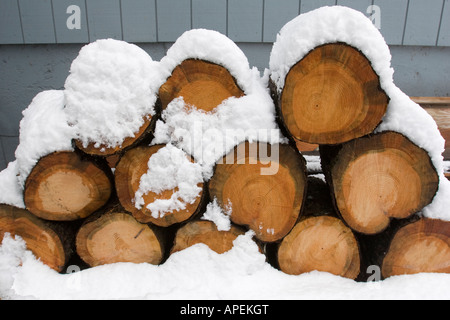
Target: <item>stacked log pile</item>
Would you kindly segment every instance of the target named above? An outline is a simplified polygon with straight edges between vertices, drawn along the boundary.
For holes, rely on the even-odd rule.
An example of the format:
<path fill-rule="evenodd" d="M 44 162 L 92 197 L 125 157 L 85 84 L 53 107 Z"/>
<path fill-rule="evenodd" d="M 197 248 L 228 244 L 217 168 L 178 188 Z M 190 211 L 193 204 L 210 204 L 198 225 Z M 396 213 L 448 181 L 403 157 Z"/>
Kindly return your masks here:
<path fill-rule="evenodd" d="M 135 205 L 135 197 L 141 177 L 147 172 L 149 159 L 165 145 L 149 145 L 158 115 L 149 116 L 135 137 L 124 142 L 120 148 L 110 149 L 96 142 L 84 148 L 80 141 L 74 141 L 75 152 L 57 152 L 41 158 L 28 177 L 24 190 L 25 210 L 6 205 L 0 205 L 0 241 L 6 232 L 21 236 L 31 251 L 44 263 L 61 273 L 72 259 L 79 258 L 90 267 L 119 262 L 161 264 L 172 254 L 198 243 L 204 243 L 219 254 L 231 249 L 236 238 L 250 229 L 270 263 L 285 273 L 296 275 L 316 270 L 363 281 L 367 279 L 367 267 L 380 266 L 384 279 L 394 275 L 424 272 L 450 272 L 450 222 L 421 218 L 417 213 L 432 202 L 438 190 L 439 176 L 427 152 L 416 145 L 405 136 L 396 132 L 373 133 L 387 112 L 389 97 L 381 88 L 379 77 L 363 53 L 344 43 L 331 43 L 315 48 L 289 71 L 283 89 L 280 93 L 272 82 L 269 87 L 278 112 L 278 122 L 291 143 L 273 145 L 255 142 L 239 144 L 217 164 L 212 178 L 197 186 L 202 189 L 196 200 L 182 209 L 156 218 L 145 205 L 138 209 Z M 160 89 L 156 108 L 164 110 L 173 99 L 183 97 L 186 103 L 208 113 L 230 97 L 240 98 L 246 95 L 227 69 L 210 61 L 187 59 L 177 66 Z M 305 160 L 296 146 L 303 143 L 319 145 L 326 182 L 308 176 Z M 231 208 L 231 229 L 221 231 L 213 222 L 201 220 L 207 205 L 215 199 L 224 212 Z M 150 192 L 143 197 L 146 205 L 158 199 L 168 199 L 178 190 L 172 189 L 160 193 Z M 194 163 L 195 159 L 186 153 L 186 158 Z"/>

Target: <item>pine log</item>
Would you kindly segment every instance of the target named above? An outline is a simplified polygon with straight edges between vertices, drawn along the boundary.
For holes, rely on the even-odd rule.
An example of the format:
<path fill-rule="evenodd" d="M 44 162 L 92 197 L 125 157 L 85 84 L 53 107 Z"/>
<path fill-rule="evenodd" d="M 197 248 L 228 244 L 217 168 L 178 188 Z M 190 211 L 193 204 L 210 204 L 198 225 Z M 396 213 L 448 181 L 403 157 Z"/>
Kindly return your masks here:
<path fill-rule="evenodd" d="M 314 271 L 328 272 L 332 274 L 352 279 L 356 279 L 360 273 L 360 252 L 358 243 L 351 229 L 346 226 L 338 217 L 333 206 L 328 187 L 324 181 L 314 178 L 308 178 L 308 193 L 303 216 L 290 233 L 281 241 L 277 253 L 277 260 L 279 269 L 288 274 L 297 275 Z"/>
<path fill-rule="evenodd" d="M 59 222 L 52 222 L 41 219 L 32 214 L 26 210 L 7 205 L 0 204 L 0 244 L 3 240 L 5 233 L 9 233 L 13 236 L 20 236 L 25 242 L 27 247 L 34 255 L 40 261 L 58 272 L 62 272 L 74 252 L 74 245 L 75 233 L 78 226 L 74 224 Z"/>
<path fill-rule="evenodd" d="M 322 167 L 330 185 L 337 209 L 344 221 L 355 231 L 366 234 L 378 234 L 387 228 L 393 218 L 400 219 L 405 219 L 418 212 L 431 203 L 438 189 L 439 179 L 438 175 L 427 152 L 414 144 L 406 137 L 398 133 L 392 132 L 386 132 L 354 140 L 340 146 L 321 146 L 321 153 Z"/>
<path fill-rule="evenodd" d="M 316 48 L 307 55 L 290 70 L 285 80 L 283 91 L 278 95 L 273 85 L 271 86 L 273 95 L 277 103 L 280 122 L 295 139 L 312 144 L 338 144 L 370 134 L 378 126 L 386 112 L 389 99 L 385 92 L 381 89 L 379 77 L 374 71 L 369 60 L 358 50 L 346 44 L 338 43 L 324 45 Z"/>
<path fill-rule="evenodd" d="M 101 211 L 89 217 L 81 227 L 76 238 L 76 249 L 79 257 L 91 267 L 121 262 L 160 264 L 164 257 L 164 244 L 163 239 L 156 229 L 146 224 L 140 223 L 129 213 L 117 206 L 107 210 L 106 212 Z"/>
<path fill-rule="evenodd" d="M 116 167 L 115 174 L 115 182 L 117 194 L 121 205 L 135 217 L 139 222 L 146 223 L 151 223 L 163 227 L 167 227 L 178 223 L 185 222 L 199 214 L 205 205 L 207 197 L 205 187 L 203 183 L 198 186 L 204 189 L 193 204 L 187 203 L 185 209 L 168 213 L 161 217 L 156 218 L 152 216 L 152 212 L 146 206 L 158 199 L 170 199 L 176 189 L 172 190 L 166 190 L 159 194 L 151 192 L 143 196 L 145 204 L 139 210 L 135 205 L 135 195 L 139 188 L 141 177 L 148 172 L 148 163 L 150 158 L 161 149 L 165 145 L 156 145 L 154 146 L 141 146 L 127 151 L 121 158 Z M 193 162 L 195 160 L 185 155 Z"/>
<path fill-rule="evenodd" d="M 70 221 L 85 218 L 105 205 L 113 192 L 113 185 L 111 169 L 100 159 L 96 159 L 74 152 L 56 152 L 40 159 L 29 175 L 25 183 L 24 198 L 27 209 L 38 217 L 48 220 L 61 221 Z"/>
<path fill-rule="evenodd" d="M 213 222 L 209 221 L 196 220 L 188 223 L 178 230 L 175 237 L 174 245 L 171 251 L 171 254 L 181 251 L 194 245 L 202 243 L 208 246 L 212 250 L 219 254 L 222 254 L 232 249 L 234 240 L 239 236 L 245 234 L 245 230 L 243 228 L 233 225 L 231 227 L 229 231 L 219 231 Z"/>
<path fill-rule="evenodd" d="M 450 222 L 426 218 L 422 218 L 418 215 L 414 215 L 409 218 L 400 220 L 394 220 L 386 230 L 379 234 L 373 235 L 356 234 L 361 248 L 362 256 L 362 271 L 358 281 L 366 281 L 370 277 L 376 280 L 382 280 L 397 275 L 424 273 L 450 273 Z"/>
<path fill-rule="evenodd" d="M 160 89 L 159 94 L 161 101 L 163 110 L 166 109 L 169 103 L 176 98 L 183 97 L 186 104 L 190 105 L 205 111 L 211 111 L 221 104 L 225 100 L 231 97 L 242 97 L 244 93 L 237 84 L 236 81 L 227 69 L 219 65 L 207 61 L 192 59 L 188 59 L 183 62 L 173 70 L 172 75 Z"/>
<path fill-rule="evenodd" d="M 225 212 L 232 206 L 231 220 L 234 224 L 247 226 L 255 232 L 256 238 L 264 242 L 277 242 L 287 235 L 294 226 L 300 215 L 307 189 L 306 165 L 304 158 L 293 148 L 288 145 L 270 145 L 263 143 L 250 143 L 246 142 L 241 144 L 223 158 L 222 162 L 217 164 L 212 178 L 209 182 L 210 199 L 216 199 Z"/>
<path fill-rule="evenodd" d="M 107 157 L 123 153 L 127 150 L 141 144 L 150 143 L 153 138 L 153 134 L 156 126 L 156 123 L 159 118 L 161 111 L 161 103 L 159 99 L 158 99 L 154 106 L 155 110 L 155 115 L 146 115 L 143 119 L 143 125 L 132 136 L 125 138 L 121 145 L 113 147 L 106 145 L 100 141 L 94 141 L 85 146 L 83 144 L 80 140 L 74 140 L 75 144 L 78 149 L 87 154 L 98 156 L 103 156 Z"/>

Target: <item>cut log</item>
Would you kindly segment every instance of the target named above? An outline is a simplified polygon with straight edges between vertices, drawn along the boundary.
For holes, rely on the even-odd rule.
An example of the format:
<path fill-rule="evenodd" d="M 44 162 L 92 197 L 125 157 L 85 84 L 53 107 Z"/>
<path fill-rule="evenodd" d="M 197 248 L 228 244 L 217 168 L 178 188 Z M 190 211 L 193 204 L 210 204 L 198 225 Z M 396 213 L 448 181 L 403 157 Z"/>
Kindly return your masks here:
<path fill-rule="evenodd" d="M 24 199 L 27 209 L 38 217 L 48 220 L 61 221 L 70 221 L 85 218 L 105 205 L 108 201 L 113 191 L 113 183 L 111 171 L 103 161 L 99 159 L 95 159 L 81 155 L 76 152 L 56 152 L 40 159 L 29 175 L 25 184 Z"/>
<path fill-rule="evenodd" d="M 425 273 L 450 273 L 450 222 L 423 218 L 400 229 L 395 235 L 391 243 L 382 265 L 382 274 L 384 278 L 399 275 Z"/>
<path fill-rule="evenodd" d="M 74 252 L 74 243 L 76 228 L 74 224 L 46 221 L 37 217 L 26 210 L 7 205 L 0 204 L 0 244 L 3 240 L 5 233 L 9 233 L 13 236 L 20 236 L 25 242 L 27 247 L 35 256 L 38 259 L 51 268 L 59 272 L 63 270 Z"/>
<path fill-rule="evenodd" d="M 385 132 L 378 134 L 354 140 L 340 146 L 321 146 L 322 167 L 330 185 L 338 211 L 347 224 L 355 231 L 366 234 L 378 234 L 387 228 L 392 218 L 403 219 L 409 217 L 431 203 L 438 189 L 439 177 L 426 151 L 415 145 L 403 135 L 393 132 Z"/>
<path fill-rule="evenodd" d="M 275 242 L 280 240 L 289 233 L 300 216 L 307 188 L 306 166 L 304 158 L 293 148 L 288 145 L 270 145 L 263 143 L 250 143 L 246 142 L 241 144 L 222 159 L 221 163 L 217 164 L 212 178 L 209 183 L 209 191 L 211 199 L 216 199 L 225 212 L 232 206 L 231 221 L 238 225 L 245 225 L 254 231 L 256 238 L 264 242 Z"/>
<path fill-rule="evenodd" d="M 360 273 L 360 253 L 358 243 L 351 229 L 346 226 L 338 217 L 333 207 L 328 187 L 323 181 L 313 178 L 308 179 L 308 196 L 305 205 L 304 214 L 300 220 L 293 229 L 280 243 L 277 254 L 277 258 L 279 269 L 288 274 L 297 275 L 314 271 L 328 272 L 332 274 L 352 279 L 356 279 Z"/>
<path fill-rule="evenodd" d="M 293 67 L 287 75 L 284 88 L 279 96 L 274 94 L 277 98 L 278 112 L 281 122 L 295 139 L 312 144 L 336 144 L 346 142 L 369 134 L 379 125 L 387 109 L 389 98 L 380 86 L 379 76 L 375 73 L 369 60 L 358 50 L 345 44 L 337 43 L 318 47 L 312 51 Z"/>
<path fill-rule="evenodd" d="M 170 254 L 181 251 L 194 245 L 202 243 L 208 246 L 212 250 L 219 254 L 222 254 L 232 249 L 234 240 L 239 236 L 245 234 L 245 230 L 237 226 L 232 225 L 230 230 L 226 231 L 219 231 L 214 223 L 210 221 L 192 221 L 179 229 L 176 235 L 174 245 Z"/>
<path fill-rule="evenodd" d="M 106 157 L 116 155 L 124 152 L 129 149 L 141 144 L 150 143 L 153 138 L 153 134 L 155 129 L 156 123 L 159 118 L 161 111 L 161 102 L 158 100 L 154 106 L 155 110 L 155 116 L 148 115 L 143 118 L 143 125 L 139 129 L 132 137 L 125 138 L 121 145 L 114 147 L 108 146 L 101 142 L 91 142 L 85 147 L 82 142 L 78 140 L 75 140 L 76 147 L 85 153 L 96 156 L 104 156 Z"/>
<path fill-rule="evenodd" d="M 162 227 L 166 227 L 189 220 L 201 212 L 204 206 L 206 198 L 205 187 L 203 183 L 198 185 L 203 190 L 193 203 L 187 203 L 185 209 L 171 212 L 159 217 L 154 217 L 151 211 L 146 207 L 150 204 L 159 199 L 170 199 L 176 190 L 165 190 L 160 193 L 150 192 L 143 196 L 144 204 L 141 209 L 136 208 L 135 203 L 135 197 L 136 193 L 139 189 L 141 178 L 148 170 L 148 163 L 150 158 L 161 149 L 165 145 L 157 145 L 153 146 L 141 146 L 127 151 L 122 157 L 117 165 L 115 172 L 115 184 L 118 197 L 122 206 L 134 216 L 139 222 L 146 223 L 151 223 Z M 190 161 L 195 162 L 192 158 L 186 155 Z"/>
<path fill-rule="evenodd" d="M 166 109 L 169 103 L 176 98 L 183 97 L 186 104 L 190 105 L 205 111 L 211 111 L 221 104 L 225 100 L 231 97 L 241 97 L 245 94 L 239 87 L 234 79 L 228 70 L 221 66 L 213 63 L 201 60 L 189 59 L 183 62 L 173 70 L 172 74 L 165 84 L 161 86 L 159 93 L 162 105 L 162 110 Z"/>
<path fill-rule="evenodd" d="M 164 256 L 164 249 L 162 241 L 156 231 L 146 224 L 139 223 L 135 218 L 125 211 L 118 208 L 112 208 L 105 213 L 100 212 L 87 219 L 78 232 L 76 239 L 76 248 L 78 254 L 90 267 L 121 262 L 160 264 Z"/>

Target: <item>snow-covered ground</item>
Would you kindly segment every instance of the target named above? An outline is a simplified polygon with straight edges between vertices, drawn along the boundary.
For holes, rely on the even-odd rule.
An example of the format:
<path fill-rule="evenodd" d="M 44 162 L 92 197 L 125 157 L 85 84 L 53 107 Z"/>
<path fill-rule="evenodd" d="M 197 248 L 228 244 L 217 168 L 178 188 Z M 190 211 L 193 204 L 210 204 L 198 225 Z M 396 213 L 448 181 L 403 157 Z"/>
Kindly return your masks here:
<path fill-rule="evenodd" d="M 187 58 L 199 58 L 223 65 L 228 69 L 244 92 L 246 96 L 225 100 L 212 114 L 189 108 L 182 99 L 175 99 L 163 113 L 157 124 L 154 143 L 168 143 L 192 155 L 201 167 L 201 173 L 206 181 L 211 178 L 215 162 L 236 145 L 245 140 L 278 143 L 286 142 L 275 121 L 275 108 L 267 88 L 270 77 L 281 91 L 288 69 L 318 45 L 333 42 L 345 42 L 357 48 L 369 58 L 380 78 L 381 86 L 391 98 L 386 115 L 377 132 L 391 130 L 400 132 L 428 152 L 440 176 L 439 191 L 433 202 L 420 213 L 427 217 L 450 221 L 450 183 L 444 176 L 444 164 L 442 156 L 444 141 L 433 119 L 394 85 L 389 49 L 380 33 L 363 14 L 344 7 L 326 7 L 297 17 L 282 29 L 273 48 L 269 68 L 260 76 L 259 70 L 250 67 L 246 57 L 230 39 L 214 31 L 192 30 L 182 35 L 160 62 L 155 62 L 136 47 L 119 41 L 107 40 L 86 46 L 74 62 L 64 90 L 45 91 L 39 94 L 24 113 L 24 118 L 21 123 L 20 144 L 16 153 L 16 160 L 0 173 L 0 202 L 23 208 L 23 184 L 38 158 L 55 151 L 71 150 L 73 137 L 87 143 L 92 139 L 102 139 L 105 145 L 116 146 L 142 124 L 142 116 L 153 111 L 152 106 L 142 101 L 153 102 L 157 88 L 162 85 L 175 67 Z M 287 275 L 269 265 L 252 240 L 250 232 L 243 236 L 238 237 L 232 250 L 222 255 L 215 254 L 204 245 L 198 245 L 172 255 L 162 266 L 122 263 L 93 268 L 71 274 L 58 274 L 35 259 L 22 240 L 6 237 L 0 247 L 0 298 L 7 299 L 295 299 L 450 299 L 450 274 L 426 274 L 394 277 L 379 282 L 361 283 L 324 273 L 314 272 L 297 276 Z M 320 162 L 317 157 L 306 157 L 310 170 L 320 172 Z M 208 217 L 219 216 L 223 226 L 226 215 L 215 215 L 216 206 L 212 202 Z M 100 58 L 101 71 L 99 78 L 90 78 Z M 152 81 L 138 84 L 136 77 L 142 77 Z M 108 55 L 103 59 L 105 52 L 114 52 L 116 47 L 119 56 Z M 151 189 L 159 189 L 156 185 L 141 183 Z M 107 96 L 109 104 L 97 103 Z M 126 63 L 129 56 L 134 58 L 133 63 Z M 124 104 L 133 110 L 122 110 Z M 144 74 L 134 71 L 145 70 Z M 70 270 L 78 270 L 75 265 Z"/>

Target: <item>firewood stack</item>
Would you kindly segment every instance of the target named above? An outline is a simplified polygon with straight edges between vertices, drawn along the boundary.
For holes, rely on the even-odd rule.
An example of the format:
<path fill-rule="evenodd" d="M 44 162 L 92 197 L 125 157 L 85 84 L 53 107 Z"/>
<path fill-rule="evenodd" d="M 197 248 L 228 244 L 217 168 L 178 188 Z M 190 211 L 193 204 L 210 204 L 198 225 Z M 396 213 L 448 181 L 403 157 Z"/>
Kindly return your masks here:
<path fill-rule="evenodd" d="M 0 241 L 6 232 L 21 236 L 31 251 L 44 263 L 61 273 L 74 258 L 81 258 L 88 267 L 120 262 L 161 264 L 172 254 L 198 243 L 204 243 L 219 254 L 230 250 L 235 239 L 250 229 L 254 231 L 254 238 L 271 263 L 285 273 L 296 275 L 316 270 L 362 281 L 367 280 L 368 266 L 380 266 L 383 279 L 394 275 L 424 272 L 450 272 L 450 222 L 419 217 L 418 213 L 433 201 L 439 186 L 439 175 L 427 153 L 404 135 L 392 131 L 374 132 L 386 114 L 390 98 L 380 85 L 380 80 L 370 61 L 363 53 L 346 43 L 329 43 L 315 48 L 289 70 L 280 91 L 272 81 L 269 86 L 276 107 L 278 124 L 291 143 L 273 145 L 255 142 L 246 142 L 238 145 L 217 164 L 212 179 L 196 185 L 201 191 L 196 199 L 185 207 L 158 218 L 146 206 L 156 200 L 170 199 L 178 188 L 145 194 L 140 210 L 135 205 L 135 196 L 142 176 L 147 172 L 149 159 L 165 145 L 150 145 L 160 109 L 165 110 L 173 99 L 183 97 L 186 103 L 205 112 L 211 112 L 227 98 L 242 98 L 246 94 L 225 67 L 212 62 L 191 58 L 178 65 L 160 88 L 155 107 L 158 111 L 153 117 L 149 115 L 133 139 L 126 140 L 120 148 L 106 148 L 99 140 L 85 147 L 80 141 L 74 141 L 75 151 L 53 153 L 40 159 L 28 177 L 24 190 L 25 210 L 6 205 L 0 205 Z M 319 144 L 323 171 L 326 181 L 308 176 L 305 159 L 296 148 L 297 143 Z M 207 205 L 215 200 L 224 212 L 230 209 L 231 229 L 221 231 L 213 222 L 201 220 Z M 194 164 L 196 160 L 186 153 L 186 158 Z"/>

